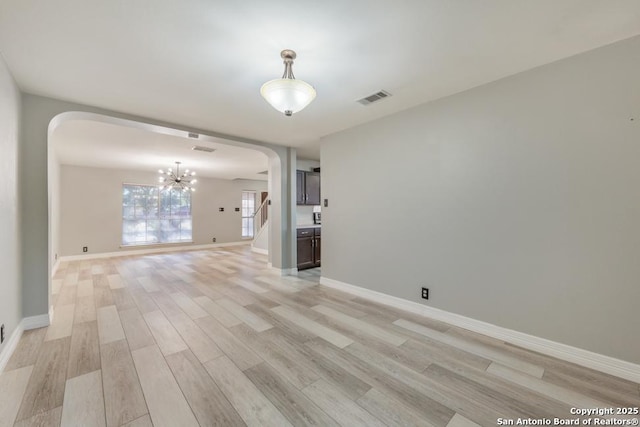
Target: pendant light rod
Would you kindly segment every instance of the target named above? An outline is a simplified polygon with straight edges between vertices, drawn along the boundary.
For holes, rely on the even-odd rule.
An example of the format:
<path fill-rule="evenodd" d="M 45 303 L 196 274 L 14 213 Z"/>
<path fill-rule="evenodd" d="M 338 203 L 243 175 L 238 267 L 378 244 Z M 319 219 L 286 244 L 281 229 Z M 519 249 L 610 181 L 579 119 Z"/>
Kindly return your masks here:
<path fill-rule="evenodd" d="M 281 57 L 285 66 L 284 72 L 282 78 L 285 79 L 295 79 L 292 69 L 293 63 L 297 56 L 295 51 L 286 49 L 281 52 Z"/>

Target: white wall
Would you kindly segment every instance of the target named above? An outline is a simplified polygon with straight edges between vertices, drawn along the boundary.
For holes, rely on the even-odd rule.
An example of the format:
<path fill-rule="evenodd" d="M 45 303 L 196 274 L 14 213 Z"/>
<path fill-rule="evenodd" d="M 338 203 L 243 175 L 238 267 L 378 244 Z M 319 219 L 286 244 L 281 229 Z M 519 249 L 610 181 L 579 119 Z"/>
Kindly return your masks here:
<path fill-rule="evenodd" d="M 327 137 L 321 148 L 323 198 L 329 198 L 329 208 L 323 208 L 323 276 L 425 304 L 497 325 L 640 364 L 640 309 L 640 49 L 640 38 L 633 38 L 520 74 Z M 420 300 L 420 286 L 430 287 L 431 300 Z"/>
<path fill-rule="evenodd" d="M 83 254 L 82 247 L 87 245 L 90 253 L 116 252 L 128 249 L 141 249 L 138 247 L 120 248 L 122 235 L 122 183 L 157 185 L 158 173 L 127 170 L 96 168 L 62 165 L 60 177 L 61 200 L 60 223 L 60 250 L 62 256 Z M 235 212 L 236 207 L 241 208 L 241 194 L 243 190 L 267 191 L 267 181 L 213 179 L 200 176 L 196 185 L 197 189 L 192 195 L 193 244 L 210 244 L 214 236 L 217 243 L 234 242 L 241 241 L 241 212 Z M 225 207 L 225 212 L 219 212 L 219 207 Z"/>
<path fill-rule="evenodd" d="M 5 334 L 6 340 L 0 346 L 0 353 L 6 347 L 7 341 L 20 322 L 22 314 L 20 260 L 21 248 L 19 236 L 20 226 L 20 215 L 18 177 L 18 153 L 21 111 L 21 98 L 20 93 L 1 55 L 0 56 L 0 169 L 4 175 L 0 183 L 0 270 L 2 277 L 0 281 L 0 324 L 5 324 Z"/>
<path fill-rule="evenodd" d="M 313 206 L 308 206 L 296 205 L 296 225 L 306 225 L 313 224 Z M 320 162 L 315 160 L 297 159 L 296 170 L 311 171 L 315 168 L 320 167 Z"/>

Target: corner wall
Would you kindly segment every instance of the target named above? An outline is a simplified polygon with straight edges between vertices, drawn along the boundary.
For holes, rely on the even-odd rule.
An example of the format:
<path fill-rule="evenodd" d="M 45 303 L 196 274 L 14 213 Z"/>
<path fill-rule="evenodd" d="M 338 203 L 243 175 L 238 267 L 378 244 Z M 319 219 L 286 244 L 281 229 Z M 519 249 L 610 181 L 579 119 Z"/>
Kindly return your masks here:
<path fill-rule="evenodd" d="M 0 281 L 0 324 L 5 324 L 5 341 L 0 345 L 0 356 L 9 342 L 10 338 L 18 328 L 22 317 L 20 258 L 21 253 L 20 236 L 20 221 L 21 211 L 19 201 L 19 149 L 21 110 L 21 95 L 1 55 L 0 56 L 0 169 L 4 175 L 0 183 L 0 270 L 2 277 Z M 0 373 L 3 367 L 3 356 L 0 357 Z"/>
<path fill-rule="evenodd" d="M 328 278 L 413 301 L 514 330 L 640 364 L 640 341 L 633 338 L 640 329 L 640 192 L 640 38 L 637 37 L 538 68 L 324 138 L 321 150 L 323 198 L 329 198 L 329 208 L 323 208 L 323 276 Z M 430 287 L 430 301 L 420 299 L 420 286 Z"/>

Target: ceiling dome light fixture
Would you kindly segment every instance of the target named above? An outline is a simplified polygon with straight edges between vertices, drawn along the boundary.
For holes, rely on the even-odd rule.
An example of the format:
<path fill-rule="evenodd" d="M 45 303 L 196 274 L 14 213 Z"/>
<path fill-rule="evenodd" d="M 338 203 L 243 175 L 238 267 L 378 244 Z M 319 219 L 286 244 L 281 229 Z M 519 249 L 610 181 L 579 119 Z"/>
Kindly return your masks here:
<path fill-rule="evenodd" d="M 196 171 L 185 170 L 181 175 L 180 170 L 180 166 L 181 162 L 176 162 L 176 169 L 174 172 L 171 167 L 165 173 L 161 168 L 158 172 L 163 176 L 159 176 L 159 182 L 164 185 L 162 187 L 163 190 L 170 189 L 175 189 L 185 191 L 195 191 L 192 185 L 196 183 L 198 179 L 188 179 L 196 175 Z"/>
<path fill-rule="evenodd" d="M 263 84 L 260 90 L 261 94 L 270 105 L 287 116 L 292 116 L 292 114 L 300 111 L 312 102 L 316 96 L 316 91 L 311 85 L 301 80 L 296 80 L 292 71 L 293 60 L 296 59 L 296 53 L 292 50 L 287 49 L 281 52 L 285 67 L 282 78 L 269 81 Z"/>

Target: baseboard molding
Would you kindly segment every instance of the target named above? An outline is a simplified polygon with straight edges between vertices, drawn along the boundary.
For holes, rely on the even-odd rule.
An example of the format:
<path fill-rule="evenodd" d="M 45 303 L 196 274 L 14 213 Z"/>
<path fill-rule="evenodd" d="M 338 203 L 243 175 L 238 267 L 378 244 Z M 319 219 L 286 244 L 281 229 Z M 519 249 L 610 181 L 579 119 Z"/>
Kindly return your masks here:
<path fill-rule="evenodd" d="M 24 331 L 22 321 L 15 329 L 9 338 L 0 355 L 0 374 L 2 374 L 7 364 L 14 352 Z"/>
<path fill-rule="evenodd" d="M 325 277 L 320 277 L 320 284 L 383 304 L 427 317 L 482 334 L 534 351 L 628 380 L 640 383 L 640 365 L 582 349 L 502 327 L 400 298 L 349 284 Z"/>
<path fill-rule="evenodd" d="M 24 331 L 27 330 L 34 329 L 42 327 L 46 327 L 50 325 L 50 318 L 53 314 L 45 314 L 43 315 L 35 316 L 24 318 L 22 320 L 15 329 L 9 338 L 5 346 L 0 354 L 0 373 L 1 375 L 18 345 L 19 341 L 22 336 Z"/>
<path fill-rule="evenodd" d="M 29 330 L 44 327 L 46 327 L 50 325 L 52 319 L 53 313 L 51 312 L 50 314 L 46 314 L 24 318 L 21 323 L 23 330 Z"/>
<path fill-rule="evenodd" d="M 122 251 L 116 252 L 108 252 L 87 254 L 66 256 L 59 257 L 59 261 L 71 261 L 93 259 L 107 258 L 125 256 L 150 254 L 167 252 L 186 251 L 190 251 L 233 246 L 249 245 L 251 243 L 247 241 L 241 241 L 239 242 L 217 243 L 197 245 L 165 246 L 143 249 L 122 249 Z"/>
<path fill-rule="evenodd" d="M 297 275 L 298 269 L 296 268 L 288 268 L 280 269 L 282 268 L 273 267 L 272 263 L 268 262 L 267 266 L 268 268 L 277 272 L 282 276 L 284 276 Z"/>
<path fill-rule="evenodd" d="M 55 262 L 53 266 L 52 265 L 51 277 L 54 277 L 59 267 L 60 263 L 60 259 L 58 258 Z"/>
<path fill-rule="evenodd" d="M 297 268 L 284 269 L 274 268 L 276 267 L 272 267 L 270 268 L 280 274 L 280 276 L 296 276 L 297 274 Z"/>
<path fill-rule="evenodd" d="M 257 248 L 252 246 L 251 249 L 251 251 L 259 254 L 268 255 L 268 251 L 267 249 Z"/>
<path fill-rule="evenodd" d="M 298 269 L 296 268 L 290 268 L 288 269 L 281 269 L 282 274 L 283 276 L 287 276 L 291 275 L 292 276 L 296 276 L 298 272 Z"/>

